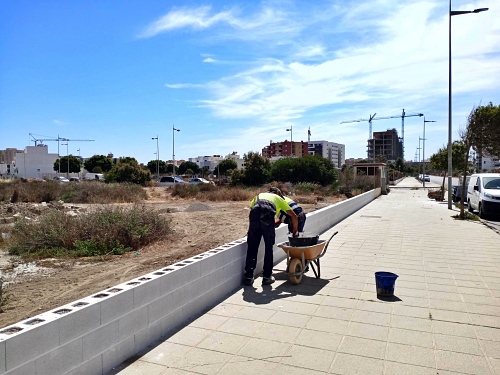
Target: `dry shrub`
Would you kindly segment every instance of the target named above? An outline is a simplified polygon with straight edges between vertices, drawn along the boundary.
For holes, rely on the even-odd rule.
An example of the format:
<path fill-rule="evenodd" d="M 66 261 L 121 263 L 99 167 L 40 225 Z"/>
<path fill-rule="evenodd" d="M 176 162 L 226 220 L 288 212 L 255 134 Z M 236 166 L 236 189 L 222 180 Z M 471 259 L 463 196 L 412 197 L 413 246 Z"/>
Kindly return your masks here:
<path fill-rule="evenodd" d="M 214 190 L 198 194 L 198 198 L 207 200 L 212 201 L 251 201 L 256 194 L 253 190 L 246 189 L 234 187 L 219 187 Z"/>
<path fill-rule="evenodd" d="M 62 211 L 55 210 L 37 220 L 22 219 L 16 223 L 11 233 L 11 238 L 8 242 L 9 253 L 25 257 L 80 256 L 89 256 L 111 254 L 122 254 L 128 251 L 136 250 L 148 244 L 166 237 L 170 232 L 169 222 L 152 209 L 142 205 L 135 205 L 131 207 L 101 206 L 86 214 L 79 216 L 71 216 Z"/>
<path fill-rule="evenodd" d="M 141 186 L 134 184 L 122 183 L 106 184 L 96 181 L 87 181 L 79 183 L 75 183 L 71 182 L 67 183 L 56 181 L 39 181 L 33 180 L 20 179 L 5 183 L 0 184 L 0 201 L 9 201 L 16 190 L 18 193 L 18 202 L 31 202 L 36 203 L 62 200 L 69 203 L 123 203 L 138 202 L 147 199 L 147 194 Z"/>
<path fill-rule="evenodd" d="M 299 204 L 316 204 L 318 200 L 319 199 L 315 196 L 294 196 L 293 199 L 295 201 Z"/>

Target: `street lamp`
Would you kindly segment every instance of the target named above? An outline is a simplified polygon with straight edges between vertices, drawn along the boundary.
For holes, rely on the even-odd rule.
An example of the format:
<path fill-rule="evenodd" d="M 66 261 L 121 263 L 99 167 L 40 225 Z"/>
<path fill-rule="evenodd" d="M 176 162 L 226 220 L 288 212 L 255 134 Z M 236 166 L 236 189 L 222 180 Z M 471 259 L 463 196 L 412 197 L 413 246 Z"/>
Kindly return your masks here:
<path fill-rule="evenodd" d="M 425 190 L 425 142 L 426 138 L 425 137 L 425 124 L 428 123 L 436 122 L 437 121 L 429 120 L 425 120 L 425 116 L 424 115 L 424 119 L 423 138 L 423 158 L 422 156 L 423 162 L 423 174 L 424 176 L 423 187 Z"/>
<path fill-rule="evenodd" d="M 292 126 L 291 124 L 289 129 L 286 129 L 286 131 L 290 131 L 291 135 L 291 153 L 293 156 L 293 137 Z"/>
<path fill-rule="evenodd" d="M 448 209 L 452 209 L 452 194 L 451 190 L 452 182 L 452 78 L 451 55 L 451 17 L 457 15 L 472 13 L 478 13 L 489 10 L 486 8 L 479 8 L 472 11 L 451 11 L 451 0 L 449 2 L 449 92 L 448 125 Z"/>
<path fill-rule="evenodd" d="M 180 129 L 176 129 L 173 124 L 173 140 L 172 138 L 173 144 L 173 176 L 175 176 L 175 150 L 174 143 L 175 135 L 175 131 L 180 132 Z"/>
<path fill-rule="evenodd" d="M 152 138 L 152 140 L 156 140 L 157 146 L 157 150 L 156 154 L 157 158 L 157 177 L 159 180 L 159 151 L 158 138 L 158 134 L 157 137 Z"/>

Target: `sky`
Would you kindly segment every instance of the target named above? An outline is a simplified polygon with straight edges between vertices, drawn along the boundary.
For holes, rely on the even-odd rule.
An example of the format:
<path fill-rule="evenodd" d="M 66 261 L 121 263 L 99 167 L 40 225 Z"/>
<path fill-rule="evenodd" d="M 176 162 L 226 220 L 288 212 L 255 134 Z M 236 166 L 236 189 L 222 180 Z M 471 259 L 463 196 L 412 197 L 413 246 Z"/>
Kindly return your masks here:
<path fill-rule="evenodd" d="M 448 2 L 440 0 L 278 0 L 274 1 L 128 0 L 123 1 L 71 0 L 0 0 L 0 149 L 33 147 L 35 139 L 67 138 L 68 142 L 44 141 L 50 152 L 88 157 L 97 154 L 135 157 L 141 164 L 156 159 L 158 148 L 160 160 L 185 159 L 208 155 L 227 155 L 235 151 L 242 156 L 249 151 L 260 151 L 272 141 L 307 141 L 309 128 L 312 140 L 322 140 L 345 144 L 347 158 L 365 158 L 369 127 L 368 118 L 376 113 L 372 124 L 374 132 L 395 128 L 401 137 L 403 108 L 408 116 L 404 120 L 405 160 L 423 158 L 423 117 L 409 115 L 424 114 L 427 121 L 425 131 L 425 159 L 448 143 L 448 97 L 449 29 Z M 455 16 L 451 18 L 452 74 L 452 139 L 457 140 L 470 112 L 475 106 L 489 103 L 500 104 L 500 5 L 498 0 L 463 1 L 453 0 L 452 10 L 490 9 L 485 12 Z"/>

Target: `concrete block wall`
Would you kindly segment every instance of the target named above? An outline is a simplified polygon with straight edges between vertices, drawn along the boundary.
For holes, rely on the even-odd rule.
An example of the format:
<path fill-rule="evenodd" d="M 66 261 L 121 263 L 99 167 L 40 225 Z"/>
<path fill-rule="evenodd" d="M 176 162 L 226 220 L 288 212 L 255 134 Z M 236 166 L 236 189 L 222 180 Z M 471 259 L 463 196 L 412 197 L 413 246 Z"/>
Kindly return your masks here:
<path fill-rule="evenodd" d="M 0 374 L 17 375 L 23 374 L 36 375 L 80 374 L 91 375 L 105 374 L 111 369 L 158 340 L 172 334 L 191 319 L 214 306 L 241 286 L 246 253 L 246 237 L 227 244 L 113 287 L 10 326 L 0 329 Z M 308 231 L 322 233 L 373 200 L 380 195 L 380 188 L 314 212 L 308 215 L 307 222 Z M 276 243 L 287 241 L 287 227 L 283 225 L 276 231 Z M 285 253 L 276 246 L 274 254 L 276 263 L 285 258 Z M 264 250 L 262 243 L 256 272 L 262 271 Z"/>

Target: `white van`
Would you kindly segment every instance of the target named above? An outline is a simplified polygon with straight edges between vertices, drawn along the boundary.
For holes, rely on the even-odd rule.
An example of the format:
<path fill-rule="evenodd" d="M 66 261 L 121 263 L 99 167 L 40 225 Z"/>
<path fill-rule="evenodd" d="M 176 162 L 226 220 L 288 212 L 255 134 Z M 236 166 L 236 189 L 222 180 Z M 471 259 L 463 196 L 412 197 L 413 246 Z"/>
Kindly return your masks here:
<path fill-rule="evenodd" d="M 500 215 L 500 173 L 481 173 L 479 174 L 473 174 L 470 179 L 467 191 L 467 199 L 469 211 L 477 210 L 481 219 L 487 215 Z"/>
<path fill-rule="evenodd" d="M 84 180 L 93 180 L 104 181 L 104 174 L 100 173 L 88 173 L 84 175 Z"/>

